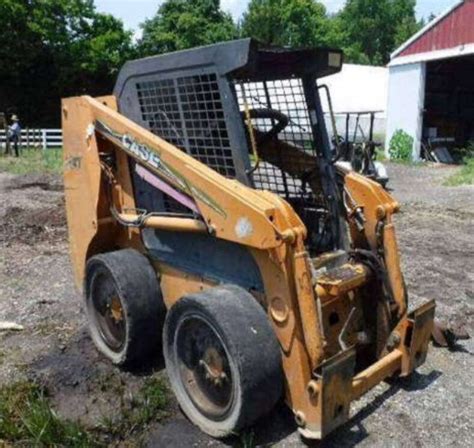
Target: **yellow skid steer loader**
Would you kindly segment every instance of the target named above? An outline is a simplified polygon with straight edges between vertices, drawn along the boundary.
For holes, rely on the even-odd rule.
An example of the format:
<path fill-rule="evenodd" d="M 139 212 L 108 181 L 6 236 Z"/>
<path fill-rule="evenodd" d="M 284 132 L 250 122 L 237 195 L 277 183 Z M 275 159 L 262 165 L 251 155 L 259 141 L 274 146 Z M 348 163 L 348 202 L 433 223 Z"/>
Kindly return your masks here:
<path fill-rule="evenodd" d="M 253 40 L 245 39 L 133 61 L 123 66 L 113 96 L 93 99 L 87 96 L 65 99 L 62 104 L 67 212 L 71 252 L 77 285 L 83 287 L 92 338 L 100 351 L 118 366 L 142 365 L 163 351 L 171 386 L 183 411 L 202 431 L 221 438 L 250 425 L 270 410 L 282 396 L 293 412 L 302 436 L 319 440 L 349 419 L 350 403 L 387 377 L 408 375 L 425 360 L 436 306 L 431 302 L 409 312 L 392 217 L 400 205 L 376 182 L 336 165 L 329 143 L 317 79 L 341 71 L 343 56 L 340 51 L 323 49 L 294 50 L 263 47 Z"/>

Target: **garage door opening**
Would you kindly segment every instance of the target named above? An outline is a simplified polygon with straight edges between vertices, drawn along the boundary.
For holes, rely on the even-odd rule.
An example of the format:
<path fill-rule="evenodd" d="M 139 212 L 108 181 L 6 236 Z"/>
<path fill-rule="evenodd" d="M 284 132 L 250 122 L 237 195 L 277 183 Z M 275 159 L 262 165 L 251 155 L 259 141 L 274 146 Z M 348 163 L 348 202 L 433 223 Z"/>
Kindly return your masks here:
<path fill-rule="evenodd" d="M 428 62 L 426 69 L 426 84 L 423 131 L 424 142 L 432 147 L 444 147 L 450 150 L 454 148 L 466 148 L 470 142 L 474 142 L 474 55 L 464 57 Z"/>

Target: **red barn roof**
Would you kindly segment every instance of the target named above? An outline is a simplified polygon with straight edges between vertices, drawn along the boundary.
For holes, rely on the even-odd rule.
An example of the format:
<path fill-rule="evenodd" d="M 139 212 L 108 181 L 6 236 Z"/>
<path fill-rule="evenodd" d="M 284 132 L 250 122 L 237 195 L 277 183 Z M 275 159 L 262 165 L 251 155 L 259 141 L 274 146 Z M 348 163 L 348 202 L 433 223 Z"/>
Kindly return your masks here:
<path fill-rule="evenodd" d="M 453 6 L 430 23 L 399 48 L 392 55 L 392 64 L 404 61 L 406 62 L 428 60 L 454 56 L 464 54 L 469 54 L 474 52 L 474 0 L 460 0 Z"/>

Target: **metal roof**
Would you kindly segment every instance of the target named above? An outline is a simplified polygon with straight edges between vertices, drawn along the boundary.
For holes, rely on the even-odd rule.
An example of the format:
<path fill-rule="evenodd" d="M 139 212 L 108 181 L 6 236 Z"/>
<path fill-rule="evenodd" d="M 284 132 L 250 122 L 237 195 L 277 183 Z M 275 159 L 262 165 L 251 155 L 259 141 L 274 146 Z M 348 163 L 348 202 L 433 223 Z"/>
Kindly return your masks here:
<path fill-rule="evenodd" d="M 400 47 L 391 54 L 392 60 L 390 65 L 397 65 L 403 63 L 419 62 L 424 61 L 452 57 L 474 53 L 474 0 L 459 0 L 447 10 L 428 24 Z"/>
<path fill-rule="evenodd" d="M 252 39 L 247 38 L 164 54 L 127 62 L 119 73 L 114 92 L 116 96 L 120 97 L 127 83 L 147 76 L 189 70 L 195 70 L 206 67 L 213 67 L 218 75 L 222 76 L 226 75 L 234 79 L 251 79 L 255 81 L 262 79 L 283 79 L 310 75 L 318 78 L 339 72 L 342 66 L 343 58 L 342 51 L 338 49 L 320 48 L 294 49 L 271 47 L 267 47 Z"/>

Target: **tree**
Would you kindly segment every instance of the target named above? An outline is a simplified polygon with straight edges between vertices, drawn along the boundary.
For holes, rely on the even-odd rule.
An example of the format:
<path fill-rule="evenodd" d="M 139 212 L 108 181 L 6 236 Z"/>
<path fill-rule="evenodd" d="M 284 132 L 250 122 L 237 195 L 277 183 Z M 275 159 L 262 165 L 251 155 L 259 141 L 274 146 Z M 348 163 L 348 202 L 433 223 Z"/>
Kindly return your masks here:
<path fill-rule="evenodd" d="M 138 44 L 139 52 L 144 56 L 157 54 L 200 46 L 233 39 L 237 37 L 237 29 L 230 15 L 225 13 L 220 9 L 220 0 L 166 0 L 159 8 L 157 14 L 142 25 L 143 34 Z"/>
<path fill-rule="evenodd" d="M 422 20 L 418 22 L 416 18 L 415 8 L 416 6 L 416 0 L 393 0 L 392 20 L 394 21 L 395 26 L 394 47 L 392 51 L 394 50 L 406 41 L 424 26 L 424 21 Z"/>
<path fill-rule="evenodd" d="M 241 34 L 246 37 L 252 37 L 268 45 L 299 47 L 307 47 L 333 44 L 333 36 L 330 22 L 324 6 L 321 2 L 313 0 L 251 0 L 247 10 L 244 14 L 241 25 Z"/>
<path fill-rule="evenodd" d="M 19 113 L 25 125 L 58 126 L 60 117 L 60 97 L 87 93 L 94 95 L 109 93 L 113 87 L 117 71 L 132 54 L 131 33 L 125 31 L 121 22 L 109 15 L 96 12 L 93 0 L 1 0 L 0 5 L 0 95 L 0 111 Z"/>
<path fill-rule="evenodd" d="M 415 12 L 416 0 L 347 0 L 346 4 L 338 17 L 338 33 L 341 45 L 353 62 L 360 62 L 380 65 L 389 62 L 391 53 L 401 44 L 420 29 L 421 24 L 417 22 Z"/>

